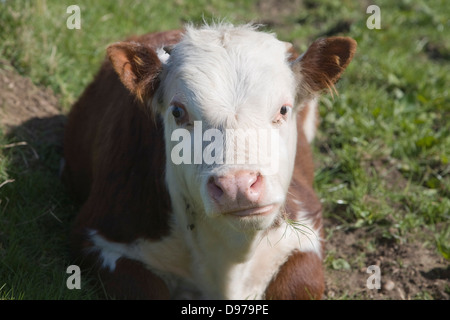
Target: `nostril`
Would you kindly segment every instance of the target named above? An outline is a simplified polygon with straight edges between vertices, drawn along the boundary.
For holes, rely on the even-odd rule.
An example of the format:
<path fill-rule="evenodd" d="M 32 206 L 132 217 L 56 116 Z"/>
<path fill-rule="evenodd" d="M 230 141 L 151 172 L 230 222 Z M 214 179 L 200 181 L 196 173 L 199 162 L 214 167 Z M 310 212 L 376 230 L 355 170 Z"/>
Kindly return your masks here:
<path fill-rule="evenodd" d="M 260 189 L 262 185 L 262 177 L 260 173 L 257 173 L 255 180 L 251 185 L 250 188 L 253 189 Z"/>
<path fill-rule="evenodd" d="M 223 191 L 222 188 L 217 185 L 214 177 L 210 177 L 208 181 L 208 190 L 210 194 L 213 198 L 217 200 L 223 195 Z"/>
<path fill-rule="evenodd" d="M 247 192 L 247 196 L 250 199 L 254 200 L 255 198 L 259 198 L 262 192 L 264 183 L 262 175 L 259 172 L 254 179 L 254 181 L 250 186 L 250 187 Z"/>

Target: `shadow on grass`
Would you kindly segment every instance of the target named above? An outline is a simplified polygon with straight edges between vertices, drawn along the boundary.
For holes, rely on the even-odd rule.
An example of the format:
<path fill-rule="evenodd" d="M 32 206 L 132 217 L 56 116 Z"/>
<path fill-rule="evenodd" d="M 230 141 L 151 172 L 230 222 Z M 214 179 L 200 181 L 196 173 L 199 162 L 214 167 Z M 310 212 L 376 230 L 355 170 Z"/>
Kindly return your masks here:
<path fill-rule="evenodd" d="M 5 138 L 7 144 L 1 147 L 6 160 L 6 171 L 9 183 L 5 184 L 0 190 L 0 276 L 0 287 L 4 285 L 5 293 L 0 292 L 0 297 L 9 290 L 14 293 L 13 298 L 34 299 L 83 299 L 92 297 L 90 290 L 69 290 L 66 285 L 66 280 L 69 276 L 66 271 L 67 267 L 73 263 L 70 255 L 69 236 L 71 225 L 79 206 L 73 201 L 59 177 L 60 164 L 63 153 L 63 136 L 66 116 L 61 114 L 45 117 L 31 118 L 16 126 L 8 128 Z M 81 279 L 84 283 L 90 279 Z"/>
<path fill-rule="evenodd" d="M 19 171 L 21 174 L 41 172 L 46 174 L 57 175 L 59 171 L 59 167 L 63 152 L 63 138 L 66 116 L 62 115 L 56 115 L 43 118 L 34 117 L 17 126 L 10 128 L 7 132 L 6 137 L 11 143 L 5 146 L 8 150 L 7 153 L 10 159 L 10 172 L 15 172 Z"/>

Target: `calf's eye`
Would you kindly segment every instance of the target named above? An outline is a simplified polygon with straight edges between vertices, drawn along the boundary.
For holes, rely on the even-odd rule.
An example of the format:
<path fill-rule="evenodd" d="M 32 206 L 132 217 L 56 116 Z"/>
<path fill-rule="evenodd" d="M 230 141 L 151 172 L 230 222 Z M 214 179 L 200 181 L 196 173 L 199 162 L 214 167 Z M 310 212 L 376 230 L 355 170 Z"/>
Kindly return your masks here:
<path fill-rule="evenodd" d="M 184 109 L 178 106 L 173 106 L 171 112 L 175 119 L 182 119 L 185 114 L 185 113 Z"/>
<path fill-rule="evenodd" d="M 274 124 L 279 125 L 283 123 L 285 121 L 287 121 L 288 114 L 290 109 L 292 109 L 291 105 L 289 104 L 284 104 L 279 110 L 279 111 L 275 116 L 275 117 L 272 121 Z"/>
<path fill-rule="evenodd" d="M 184 105 L 180 103 L 174 101 L 171 105 L 170 108 L 170 112 L 174 118 L 176 124 L 180 126 L 183 125 L 187 124 L 189 121 L 189 115 Z"/>

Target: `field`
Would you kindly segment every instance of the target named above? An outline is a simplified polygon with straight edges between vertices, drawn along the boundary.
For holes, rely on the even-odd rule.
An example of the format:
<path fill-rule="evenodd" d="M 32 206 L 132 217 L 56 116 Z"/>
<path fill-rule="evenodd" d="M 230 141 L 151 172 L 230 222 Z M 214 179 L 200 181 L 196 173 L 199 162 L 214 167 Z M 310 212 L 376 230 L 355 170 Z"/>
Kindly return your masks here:
<path fill-rule="evenodd" d="M 357 54 L 337 86 L 338 96 L 323 95 L 320 102 L 321 124 L 314 146 L 316 169 L 315 187 L 322 201 L 326 232 L 326 290 L 324 299 L 450 299 L 450 39 L 450 6 L 443 0 L 424 0 L 378 1 L 380 29 L 369 29 L 373 12 L 366 13 L 369 1 L 305 0 L 222 1 L 218 0 L 77 1 L 81 15 L 81 29 L 69 29 L 66 23 L 71 14 L 66 11 L 71 2 L 51 0 L 0 1 L 0 299 L 105 299 L 104 291 L 93 289 L 91 277 L 82 277 L 82 290 L 69 290 L 65 284 L 69 274 L 65 271 L 71 263 L 68 251 L 68 233 L 77 208 L 58 178 L 65 115 L 99 68 L 107 45 L 130 35 L 182 27 L 187 22 L 201 24 L 203 20 L 224 19 L 237 24 L 251 21 L 263 24 L 262 29 L 275 32 L 281 40 L 292 42 L 298 51 L 303 52 L 318 37 L 341 35 L 353 37 L 358 43 Z M 370 265 L 378 266 L 381 273 L 381 289 L 369 289 L 366 284 L 371 274 L 366 272 Z"/>

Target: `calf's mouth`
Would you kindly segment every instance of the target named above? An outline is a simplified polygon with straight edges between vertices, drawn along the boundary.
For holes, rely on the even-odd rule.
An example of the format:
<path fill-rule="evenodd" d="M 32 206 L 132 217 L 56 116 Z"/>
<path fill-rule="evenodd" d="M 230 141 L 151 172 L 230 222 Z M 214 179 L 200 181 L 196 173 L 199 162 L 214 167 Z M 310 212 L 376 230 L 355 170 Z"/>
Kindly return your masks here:
<path fill-rule="evenodd" d="M 264 216 L 269 215 L 275 211 L 278 206 L 275 204 L 269 204 L 267 205 L 259 206 L 244 208 L 242 208 L 231 211 L 224 212 L 223 214 L 229 215 L 237 217 L 261 216 Z"/>

